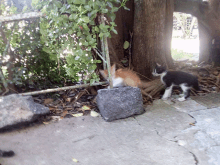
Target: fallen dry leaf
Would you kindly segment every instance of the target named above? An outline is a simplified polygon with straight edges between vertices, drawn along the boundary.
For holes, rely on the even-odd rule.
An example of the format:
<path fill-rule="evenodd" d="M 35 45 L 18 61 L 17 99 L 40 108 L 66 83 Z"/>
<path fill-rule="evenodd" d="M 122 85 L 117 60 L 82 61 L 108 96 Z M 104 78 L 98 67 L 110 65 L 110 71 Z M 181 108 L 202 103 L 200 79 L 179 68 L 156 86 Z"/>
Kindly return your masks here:
<path fill-rule="evenodd" d="M 66 98 L 67 103 L 68 102 L 71 102 L 72 98 Z"/>
<path fill-rule="evenodd" d="M 72 116 L 77 117 L 83 116 L 83 113 L 78 113 L 76 114 L 72 114 Z"/>
<path fill-rule="evenodd" d="M 53 99 L 49 98 L 48 98 L 44 100 L 44 104 L 48 104 L 54 101 Z"/>
<path fill-rule="evenodd" d="M 49 107 L 49 109 L 50 111 L 58 109 L 54 107 Z"/>
<path fill-rule="evenodd" d="M 64 110 L 61 115 L 61 117 L 65 118 L 64 117 L 68 114 L 68 111 L 66 110 Z"/>
<path fill-rule="evenodd" d="M 51 116 L 52 120 L 52 122 L 58 121 L 62 119 L 61 118 L 60 116 Z"/>
<path fill-rule="evenodd" d="M 79 161 L 77 159 L 73 158 L 72 157 L 73 162 L 77 163 Z"/>
<path fill-rule="evenodd" d="M 82 110 L 83 111 L 90 110 L 90 107 L 85 105 L 81 108 Z"/>
<path fill-rule="evenodd" d="M 48 122 L 43 122 L 43 124 L 45 124 L 46 125 L 50 123 Z"/>
<path fill-rule="evenodd" d="M 195 123 L 188 123 L 191 125 L 195 126 Z"/>
<path fill-rule="evenodd" d="M 91 111 L 90 114 L 92 117 L 98 117 L 100 114 L 94 111 Z"/>

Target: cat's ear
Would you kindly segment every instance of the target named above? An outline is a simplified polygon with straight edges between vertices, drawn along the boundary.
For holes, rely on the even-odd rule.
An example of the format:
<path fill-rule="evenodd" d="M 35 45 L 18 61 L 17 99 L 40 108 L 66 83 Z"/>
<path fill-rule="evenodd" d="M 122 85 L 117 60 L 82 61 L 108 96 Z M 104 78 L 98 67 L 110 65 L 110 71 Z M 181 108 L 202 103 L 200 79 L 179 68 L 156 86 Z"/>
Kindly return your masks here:
<path fill-rule="evenodd" d="M 99 71 L 102 76 L 107 80 L 108 76 L 109 75 L 107 75 L 105 70 L 101 70 L 101 68 Z"/>

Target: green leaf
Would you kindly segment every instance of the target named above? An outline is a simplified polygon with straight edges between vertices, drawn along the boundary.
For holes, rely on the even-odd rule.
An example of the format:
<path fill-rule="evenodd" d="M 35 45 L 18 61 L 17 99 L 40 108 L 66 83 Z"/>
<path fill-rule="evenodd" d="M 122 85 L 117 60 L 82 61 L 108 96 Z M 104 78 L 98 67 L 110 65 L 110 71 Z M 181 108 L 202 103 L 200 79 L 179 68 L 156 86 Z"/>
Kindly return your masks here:
<path fill-rule="evenodd" d="M 108 13 L 108 9 L 102 9 L 101 13 Z"/>
<path fill-rule="evenodd" d="M 24 6 L 22 10 L 23 12 L 27 11 L 27 8 L 29 7 L 25 6 Z"/>
<path fill-rule="evenodd" d="M 89 31 L 90 30 L 88 26 L 86 26 L 88 25 L 84 23 L 83 26 L 84 30 Z"/>
<path fill-rule="evenodd" d="M 130 11 L 130 9 L 125 6 L 124 5 L 124 9 Z"/>
<path fill-rule="evenodd" d="M 81 18 L 83 22 L 87 23 L 91 22 L 90 21 L 89 17 L 84 17 L 82 18 Z"/>
<path fill-rule="evenodd" d="M 96 25 L 95 27 L 95 31 L 98 32 L 99 32 L 99 29 Z"/>
<path fill-rule="evenodd" d="M 90 84 L 94 84 L 95 83 L 95 79 L 91 79 L 90 82 Z"/>
<path fill-rule="evenodd" d="M 117 12 L 119 8 L 117 7 L 113 7 L 111 11 L 113 12 Z"/>
<path fill-rule="evenodd" d="M 111 19 L 112 22 L 114 22 L 114 21 L 116 17 L 117 16 L 113 13 L 109 13 L 111 14 L 108 14 Z"/>
<path fill-rule="evenodd" d="M 93 18 L 95 18 L 98 11 L 99 10 L 92 10 L 89 14 L 88 12 L 88 17 Z"/>
<path fill-rule="evenodd" d="M 105 37 L 111 37 L 111 36 L 109 32 L 107 32 L 103 35 L 105 35 Z"/>
<path fill-rule="evenodd" d="M 107 2 L 107 4 L 111 9 L 113 6 L 113 4 L 111 2 Z"/>
<path fill-rule="evenodd" d="M 103 63 L 101 62 L 103 61 L 99 60 L 94 61 L 97 63 Z"/>
<path fill-rule="evenodd" d="M 88 42 L 84 42 L 83 45 L 88 46 L 89 45 Z"/>
<path fill-rule="evenodd" d="M 118 34 L 116 30 L 113 28 L 112 31 L 116 34 Z"/>
<path fill-rule="evenodd" d="M 111 22 L 109 23 L 113 26 L 118 26 L 114 23 L 116 22 Z"/>
<path fill-rule="evenodd" d="M 77 19 L 77 14 L 71 14 L 69 17 L 70 20 L 74 20 Z"/>
<path fill-rule="evenodd" d="M 85 4 L 86 0 L 73 0 L 71 1 L 75 4 Z"/>
<path fill-rule="evenodd" d="M 130 45 L 128 41 L 125 41 L 123 47 L 125 49 L 127 49 L 129 46 Z"/>
<path fill-rule="evenodd" d="M 100 32 L 99 37 L 102 38 L 104 34 L 102 32 L 101 34 Z"/>
<path fill-rule="evenodd" d="M 93 40 L 92 39 L 91 35 L 89 35 L 86 37 L 87 41 Z"/>
<path fill-rule="evenodd" d="M 70 35 L 73 34 L 73 30 L 69 30 L 68 32 Z"/>
<path fill-rule="evenodd" d="M 92 10 L 91 6 L 87 5 L 84 6 L 84 7 L 87 11 L 91 11 Z"/>
<path fill-rule="evenodd" d="M 59 8 L 63 7 L 62 6 L 62 3 L 59 1 L 54 1 L 54 4 Z"/>

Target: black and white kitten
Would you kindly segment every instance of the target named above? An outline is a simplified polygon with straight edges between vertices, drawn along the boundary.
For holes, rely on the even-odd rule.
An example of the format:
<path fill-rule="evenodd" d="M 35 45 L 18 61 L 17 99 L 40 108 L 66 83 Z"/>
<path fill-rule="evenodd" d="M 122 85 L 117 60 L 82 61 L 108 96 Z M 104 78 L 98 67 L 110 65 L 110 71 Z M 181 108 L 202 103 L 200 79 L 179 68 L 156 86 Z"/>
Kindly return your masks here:
<path fill-rule="evenodd" d="M 0 157 L 11 157 L 15 155 L 16 154 L 12 151 L 6 151 L 0 150 Z"/>
<path fill-rule="evenodd" d="M 173 86 L 178 86 L 182 89 L 184 96 L 178 99 L 180 101 L 185 101 L 190 95 L 190 88 L 192 88 L 192 87 L 197 90 L 200 90 L 197 77 L 194 76 L 188 73 L 180 71 L 167 71 L 166 68 L 158 64 L 156 64 L 156 66 L 152 74 L 155 76 L 160 76 L 161 78 L 162 83 L 166 86 L 166 89 L 164 94 L 161 98 L 165 100 L 171 96 Z"/>

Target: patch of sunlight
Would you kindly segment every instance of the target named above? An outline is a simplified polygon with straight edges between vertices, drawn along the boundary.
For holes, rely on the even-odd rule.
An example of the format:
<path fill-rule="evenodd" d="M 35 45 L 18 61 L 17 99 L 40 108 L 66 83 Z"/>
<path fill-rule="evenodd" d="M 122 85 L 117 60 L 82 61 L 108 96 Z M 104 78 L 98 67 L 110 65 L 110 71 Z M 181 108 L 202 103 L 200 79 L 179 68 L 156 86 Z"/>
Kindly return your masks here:
<path fill-rule="evenodd" d="M 198 61 L 199 59 L 199 39 L 189 39 L 173 38 L 172 41 L 172 45 L 171 54 L 174 60 L 180 60 L 187 59 L 195 61 Z"/>

